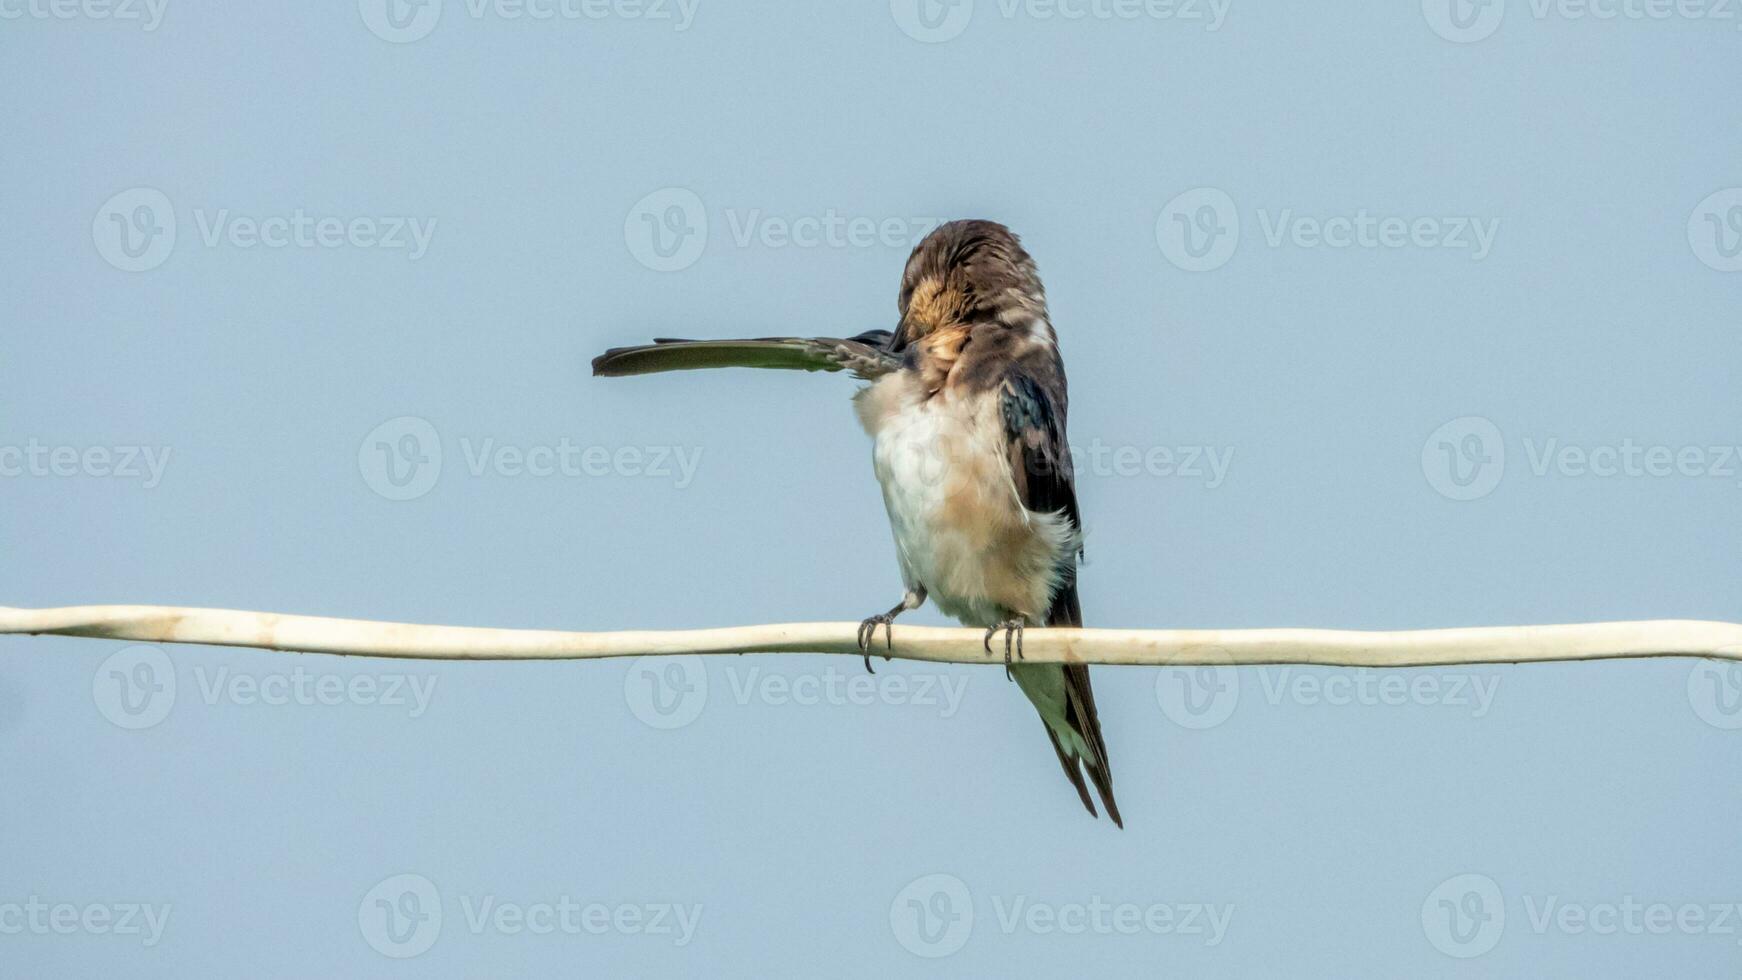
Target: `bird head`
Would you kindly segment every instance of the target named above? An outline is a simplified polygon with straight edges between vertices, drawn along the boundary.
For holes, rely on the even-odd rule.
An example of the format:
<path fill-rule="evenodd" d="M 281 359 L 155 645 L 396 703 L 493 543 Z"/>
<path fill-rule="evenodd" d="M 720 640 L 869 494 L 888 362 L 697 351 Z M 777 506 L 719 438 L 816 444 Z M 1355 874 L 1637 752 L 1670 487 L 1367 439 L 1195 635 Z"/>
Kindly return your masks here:
<path fill-rule="evenodd" d="M 940 225 L 916 246 L 905 266 L 899 298 L 900 322 L 893 345 L 897 351 L 939 332 L 991 322 L 1028 329 L 1047 321 L 1044 290 L 1034 263 L 1013 232 L 1001 224 L 985 220 L 957 220 Z"/>

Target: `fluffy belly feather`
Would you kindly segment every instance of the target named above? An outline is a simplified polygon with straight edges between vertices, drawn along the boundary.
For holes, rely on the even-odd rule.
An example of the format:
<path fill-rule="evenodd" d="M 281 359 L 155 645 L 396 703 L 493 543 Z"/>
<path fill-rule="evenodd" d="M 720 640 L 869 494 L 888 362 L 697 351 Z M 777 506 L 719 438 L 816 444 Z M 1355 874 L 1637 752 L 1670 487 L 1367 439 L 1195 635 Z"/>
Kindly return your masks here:
<path fill-rule="evenodd" d="M 948 389 L 927 397 L 912 375 L 892 375 L 861 391 L 854 401 L 862 423 L 874 440 L 873 465 L 881 486 L 906 586 L 923 586 L 943 612 L 969 625 L 988 626 L 1014 615 L 1041 624 L 1072 550 L 1072 531 L 1059 515 L 1031 513 L 1021 505 L 1012 477 L 997 393 L 990 392 L 964 397 Z"/>

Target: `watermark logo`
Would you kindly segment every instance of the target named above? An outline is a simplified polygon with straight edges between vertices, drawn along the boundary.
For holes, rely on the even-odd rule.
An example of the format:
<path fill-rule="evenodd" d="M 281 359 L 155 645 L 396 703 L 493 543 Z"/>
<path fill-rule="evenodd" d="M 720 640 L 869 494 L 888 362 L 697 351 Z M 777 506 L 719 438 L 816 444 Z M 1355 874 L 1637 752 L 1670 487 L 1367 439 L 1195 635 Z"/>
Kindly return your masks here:
<path fill-rule="evenodd" d="M 143 730 L 161 723 L 169 714 L 175 703 L 177 693 L 176 676 L 172 662 L 162 650 L 154 646 L 138 645 L 121 649 L 104 660 L 93 675 L 92 697 L 100 713 L 118 727 L 130 730 Z"/>
<path fill-rule="evenodd" d="M 768 214 L 759 208 L 742 209 L 727 207 L 724 214 L 732 245 L 741 249 L 757 245 L 767 248 L 834 249 L 853 249 L 881 248 L 907 250 L 915 246 L 944 221 L 940 218 L 923 216 L 882 218 L 844 215 L 834 208 L 826 208 L 819 214 L 780 215 Z"/>
<path fill-rule="evenodd" d="M 1443 496 L 1456 501 L 1469 501 L 1487 496 L 1497 487 L 1505 472 L 1505 445 L 1501 432 L 1491 420 L 1478 416 L 1465 416 L 1447 422 L 1430 434 L 1421 448 L 1421 466 L 1428 483 Z"/>
<path fill-rule="evenodd" d="M 139 937 L 143 948 L 156 947 L 160 942 L 172 909 L 172 905 L 131 902 L 99 903 L 50 902 L 32 895 L 23 902 L 0 901 L 0 936 L 29 934 L 37 936 L 104 935 Z"/>
<path fill-rule="evenodd" d="M 1231 259 L 1240 241 L 1240 215 L 1232 198 L 1225 191 L 1210 187 L 1200 187 L 1178 194 L 1163 207 L 1157 219 L 1155 231 L 1157 242 L 1167 260 L 1184 271 L 1203 272 L 1219 268 Z"/>
<path fill-rule="evenodd" d="M 508 22 L 568 23 L 612 19 L 626 21 L 669 22 L 675 32 L 686 32 L 695 20 L 699 0 L 463 0 L 461 12 L 473 21 L 491 19 Z M 428 36 L 441 20 L 444 0 L 357 0 L 363 23 L 379 38 L 395 44 L 411 43 Z"/>
<path fill-rule="evenodd" d="M 358 465 L 365 484 L 378 495 L 393 501 L 406 501 L 422 497 L 436 485 L 442 471 L 442 444 L 434 427 L 427 419 L 411 416 L 402 416 L 382 422 L 364 438 L 358 449 Z"/>
<path fill-rule="evenodd" d="M 625 242 L 634 258 L 649 269 L 660 272 L 672 272 L 687 268 L 699 259 L 706 246 L 708 235 L 708 216 L 700 196 L 687 188 L 668 187 L 651 192 L 636 202 L 625 218 L 624 231 Z"/>
<path fill-rule="evenodd" d="M 962 702 L 968 681 L 966 674 L 909 673 L 889 672 L 873 675 L 860 672 L 843 672 L 831 666 L 818 673 L 785 674 L 765 673 L 758 667 L 742 667 L 734 663 L 725 669 L 731 696 L 740 707 L 755 702 L 775 707 L 911 706 L 936 710 L 942 719 L 955 717 Z"/>
<path fill-rule="evenodd" d="M 1559 893 L 1518 895 L 1524 915 L 1512 920 L 1537 936 L 1553 934 L 1576 937 L 1671 935 L 1723 937 L 1733 942 L 1742 928 L 1742 902 L 1710 902 L 1642 901 L 1629 892 L 1616 900 L 1570 900 Z M 1493 878 L 1478 874 L 1460 874 L 1444 881 L 1430 892 L 1423 904 L 1421 917 L 1425 936 L 1437 951 L 1462 960 L 1480 956 L 1496 948 L 1508 924 L 1507 898 Z"/>
<path fill-rule="evenodd" d="M 1521 6 L 1532 20 L 1540 23 L 1552 20 L 1565 22 L 1636 23 L 1648 21 L 1664 22 L 1672 20 L 1736 25 L 1739 7 L 1735 0 L 1530 0 Z M 1468 44 L 1484 40 L 1497 32 L 1506 13 L 1507 0 L 1422 0 L 1422 11 L 1433 31 L 1449 41 Z"/>
<path fill-rule="evenodd" d="M 1695 207 L 1688 220 L 1687 232 L 1690 245 L 1697 258 L 1708 267 L 1721 272 L 1742 272 L 1742 187 L 1720 190 L 1708 196 Z"/>
<path fill-rule="evenodd" d="M 195 681 L 202 700 L 209 706 L 225 703 L 246 707 L 256 705 L 279 706 L 326 707 L 346 705 L 405 709 L 410 719 L 421 718 L 431 705 L 439 677 L 433 674 L 363 673 L 348 675 L 310 671 L 299 665 L 290 670 L 259 675 L 232 671 L 226 666 L 211 671 L 204 664 L 194 667 Z"/>
<path fill-rule="evenodd" d="M 1173 478 L 1200 481 L 1205 489 L 1214 490 L 1223 485 L 1229 473 L 1235 453 L 1233 446 L 1197 445 L 1155 445 L 1144 447 L 1130 444 L 1109 445 L 1097 437 L 1086 446 L 1071 444 L 1067 447 L 1076 476 L 1100 478 L 1105 477 L 1125 478 L 1146 477 Z"/>
<path fill-rule="evenodd" d="M 1200 665 L 1165 667 L 1156 673 L 1155 696 L 1164 715 L 1178 726 L 1189 730 L 1206 730 L 1223 724 L 1234 712 L 1239 702 L 1240 689 L 1239 674 L 1227 652 L 1218 647 L 1200 651 L 1202 658 L 1213 662 Z"/>
<path fill-rule="evenodd" d="M 1532 478 L 1597 479 L 1723 479 L 1742 487 L 1742 445 L 1647 443 L 1627 436 L 1616 442 L 1572 443 L 1553 436 L 1525 436 L 1521 442 L 1528 473 Z M 1507 449 L 1501 431 L 1491 420 L 1478 416 L 1467 416 L 1447 422 L 1428 437 L 1421 450 L 1422 472 L 1431 486 L 1446 498 L 1463 501 L 1478 499 L 1493 492 L 1507 470 Z"/>
<path fill-rule="evenodd" d="M 618 935 L 667 939 L 676 947 L 686 946 L 694 939 L 703 911 L 703 905 L 666 902 L 626 903 L 584 902 L 565 892 L 551 900 L 507 901 L 494 894 L 459 894 L 455 903 L 461 917 L 449 920 L 471 936 L 521 937 Z M 365 942 L 382 955 L 396 959 L 413 958 L 431 949 L 444 931 L 444 900 L 432 881 L 423 875 L 406 873 L 387 878 L 369 890 L 358 904 L 357 921 Z"/>
<path fill-rule="evenodd" d="M 1260 207 L 1254 211 L 1263 246 L 1273 249 L 1289 248 L 1375 251 L 1417 249 L 1467 253 L 1472 261 L 1483 261 L 1491 254 L 1501 225 L 1500 219 L 1466 215 L 1378 215 L 1366 208 L 1325 215 L 1302 214 L 1290 207 L 1275 209 Z M 1201 187 L 1180 194 L 1167 203 L 1156 218 L 1156 240 L 1166 260 L 1188 272 L 1204 272 L 1219 268 L 1232 258 L 1241 241 L 1242 217 L 1230 195 L 1216 188 Z"/>
<path fill-rule="evenodd" d="M 462 435 L 459 445 L 468 475 L 475 478 L 490 476 L 506 478 L 531 477 L 598 478 L 615 476 L 672 480 L 675 488 L 681 490 L 692 484 L 702 458 L 702 447 L 648 445 L 644 446 L 626 445 L 613 448 L 599 445 L 580 445 L 565 436 L 553 444 L 519 445 L 499 442 L 493 437 L 474 438 Z"/>
<path fill-rule="evenodd" d="M 690 267 L 701 257 L 708 243 L 710 228 L 724 227 L 728 235 L 723 241 L 736 248 L 799 249 L 870 249 L 909 250 L 943 222 L 941 218 L 925 216 L 876 216 L 847 214 L 830 207 L 815 213 L 775 214 L 760 208 L 725 207 L 712 217 L 700 196 L 686 188 L 666 187 L 646 195 L 631 208 L 625 219 L 624 236 L 629 253 L 644 266 L 657 272 L 674 272 Z"/>
<path fill-rule="evenodd" d="M 1087 442 L 1067 444 L 1069 468 L 1078 480 L 1149 478 L 1174 479 L 1196 482 L 1207 490 L 1218 490 L 1229 477 L 1236 447 L 1211 444 L 1156 444 L 1108 443 L 1098 436 Z M 968 492 L 960 480 L 965 450 L 959 445 L 908 441 L 876 445 L 873 465 L 887 478 L 896 473 L 904 483 L 946 488 L 947 493 Z M 1028 472 L 1035 476 L 1050 477 L 1059 464 L 1041 454 L 1027 460 Z"/>
<path fill-rule="evenodd" d="M 1051 937 L 1142 935 L 1197 938 L 1206 946 L 1217 946 L 1225 939 L 1235 908 L 1229 903 L 1111 901 L 1096 893 L 1083 899 L 1055 901 L 1020 893 L 989 895 L 993 917 L 986 921 L 1006 936 L 1022 933 Z M 942 958 L 963 949 L 976 926 L 975 900 L 964 882 L 952 874 L 923 875 L 900 890 L 891 902 L 889 913 L 891 929 L 898 943 L 914 955 L 926 958 Z"/>
<path fill-rule="evenodd" d="M 162 191 L 147 187 L 137 187 L 114 194 L 99 208 L 92 224 L 93 241 L 100 256 L 115 268 L 127 272 L 145 272 L 161 266 L 173 251 L 177 233 L 176 216 L 170 201 Z"/>
<path fill-rule="evenodd" d="M 1073 23 L 1088 21 L 1128 23 L 1141 20 L 1201 23 L 1206 33 L 1214 33 L 1223 26 L 1233 0 L 993 0 L 992 9 L 1004 21 L 1024 20 L 1042 24 L 1057 22 Z M 974 12 L 974 0 L 891 0 L 890 9 L 897 26 L 911 38 L 926 43 L 938 43 L 955 39 L 967 29 Z"/>
<path fill-rule="evenodd" d="M 262 217 L 234 213 L 228 208 L 195 208 L 192 212 L 200 243 L 206 248 L 327 250 L 348 248 L 404 252 L 413 263 L 427 254 L 437 228 L 437 219 L 387 215 L 348 217 L 310 214 L 302 208 Z M 93 240 L 100 255 L 115 268 L 128 272 L 143 272 L 157 268 L 167 260 L 176 246 L 178 223 L 175 208 L 163 191 L 140 186 L 114 195 L 99 208 L 92 225 Z"/>
<path fill-rule="evenodd" d="M 392 673 L 335 674 L 311 671 L 300 665 L 291 669 L 260 674 L 233 671 L 225 665 L 213 670 L 202 664 L 194 666 L 195 689 L 204 705 L 333 707 L 345 705 L 403 709 L 412 720 L 423 716 L 432 703 L 439 676 Z M 139 730 L 160 725 L 178 701 L 178 678 L 172 660 L 158 647 L 142 645 L 123 648 L 101 663 L 92 678 L 92 697 L 102 715 L 122 729 Z"/>
<path fill-rule="evenodd" d="M 953 39 L 965 31 L 972 18 L 975 0 L 890 0 L 891 13 L 898 27 L 911 38 L 924 43 L 939 43 Z"/>
<path fill-rule="evenodd" d="M 140 445 L 89 446 L 50 445 L 33 438 L 23 445 L 0 445 L 0 478 L 67 478 L 82 477 L 141 481 L 143 489 L 150 490 L 160 485 L 170 461 L 172 447 Z"/>
<path fill-rule="evenodd" d="M 417 41 L 431 33 L 439 22 L 442 12 L 442 0 L 358 0 L 358 9 L 365 25 L 378 37 L 391 43 L 402 44 Z"/>
<path fill-rule="evenodd" d="M 1466 710 L 1473 719 L 1485 718 L 1495 704 L 1499 683 L 1498 675 L 1422 672 L 1405 673 L 1371 669 L 1339 669 L 1328 673 L 1265 665 L 1242 674 L 1229 664 L 1230 658 L 1223 650 L 1213 648 L 1195 657 L 1212 662 L 1197 666 L 1169 666 L 1158 672 L 1155 695 L 1165 717 L 1187 730 L 1208 730 L 1228 722 L 1241 700 L 1243 685 L 1249 693 L 1256 691 L 1271 708 L 1285 703 L 1310 708 L 1370 708 L 1425 707 Z M 1244 681 L 1254 675 L 1260 683 L 1254 688 Z"/>
<path fill-rule="evenodd" d="M 1629 936 L 1678 934 L 1735 937 L 1742 928 L 1742 903 L 1726 902 L 1713 903 L 1653 901 L 1641 902 L 1631 894 L 1624 895 L 1619 901 L 1565 901 L 1559 894 L 1523 895 L 1522 900 L 1529 929 L 1538 936 L 1554 932 L 1571 936 Z"/>
<path fill-rule="evenodd" d="M 154 31 L 161 25 L 169 0 L 0 0 L 0 21 L 15 21 L 20 19 L 69 21 L 78 19 L 100 21 L 137 22 L 147 34 Z"/>
<path fill-rule="evenodd" d="M 702 659 L 698 654 L 668 657 L 640 657 L 633 661 L 625 675 L 624 686 L 625 701 L 634 715 L 650 727 L 663 730 L 677 729 L 688 725 L 699 717 L 708 700 L 708 675 Z"/>
<path fill-rule="evenodd" d="M 1455 43 L 1473 43 L 1490 37 L 1500 26 L 1505 14 L 1505 0 L 1422 0 L 1421 8 L 1425 19 L 1433 31 L 1441 37 Z"/>
<path fill-rule="evenodd" d="M 464 474 L 471 478 L 592 479 L 614 477 L 671 480 L 676 489 L 685 490 L 694 480 L 702 458 L 702 447 L 647 445 L 602 446 L 581 444 L 566 436 L 553 443 L 517 444 L 467 435 L 457 439 Z M 446 455 L 439 432 L 425 418 L 403 416 L 386 421 L 366 435 L 358 448 L 358 465 L 365 484 L 382 498 L 395 501 L 413 500 L 428 494 L 442 477 Z"/>
<path fill-rule="evenodd" d="M 407 873 L 392 876 L 378 883 L 365 894 L 358 905 L 357 920 L 362 936 L 369 946 L 384 956 L 396 959 L 416 957 L 429 950 L 441 936 L 443 918 L 442 900 L 433 882 L 423 875 Z"/>
<path fill-rule="evenodd" d="M 279 250 L 290 248 L 305 250 L 346 248 L 404 252 L 410 262 L 417 262 L 427 254 L 437 229 L 438 219 L 394 215 L 345 217 L 333 215 L 313 215 L 298 207 L 287 213 L 262 217 L 233 214 L 230 208 L 215 209 L 196 208 L 193 213 L 202 244 L 209 249 L 224 245 L 245 250 L 260 248 Z"/>
<path fill-rule="evenodd" d="M 790 674 L 764 671 L 761 667 L 734 662 L 725 668 L 724 691 L 731 702 L 741 707 L 754 703 L 776 708 L 833 708 L 902 706 L 932 711 L 945 720 L 955 717 L 964 699 L 969 677 L 962 673 L 904 672 L 895 671 L 873 674 L 826 667 L 819 671 Z M 670 730 L 693 724 L 707 703 L 712 679 L 699 656 L 644 658 L 632 665 L 625 678 L 625 701 L 633 714 L 651 727 Z"/>
<path fill-rule="evenodd" d="M 1563 444 L 1556 436 L 1540 439 L 1526 437 L 1523 442 L 1532 475 L 1541 478 L 1552 472 L 1566 478 L 1594 478 L 1659 479 L 1673 477 L 1730 479 L 1742 484 L 1742 445 L 1679 445 L 1639 443 L 1630 437 L 1613 444 Z"/>
<path fill-rule="evenodd" d="M 889 911 L 889 921 L 894 937 L 902 947 L 917 956 L 925 958 L 942 958 L 958 952 L 967 942 L 974 926 L 974 909 L 971 894 L 963 881 L 954 875 L 939 873 L 917 878 L 901 889 L 892 900 Z"/>
<path fill-rule="evenodd" d="M 1479 956 L 1493 949 L 1504 932 L 1506 916 L 1505 903 L 1498 884 L 1491 878 L 1478 874 L 1461 874 L 1445 880 L 1428 894 L 1421 908 L 1421 922 L 1425 936 L 1435 949 L 1448 956 L 1461 959 Z"/>
<path fill-rule="evenodd" d="M 1709 660 L 1696 663 L 1690 672 L 1687 684 L 1687 692 L 1690 705 L 1701 720 L 1715 728 L 1732 731 L 1742 729 L 1742 662 Z M 1742 653 L 1732 648 L 1731 653 Z"/>

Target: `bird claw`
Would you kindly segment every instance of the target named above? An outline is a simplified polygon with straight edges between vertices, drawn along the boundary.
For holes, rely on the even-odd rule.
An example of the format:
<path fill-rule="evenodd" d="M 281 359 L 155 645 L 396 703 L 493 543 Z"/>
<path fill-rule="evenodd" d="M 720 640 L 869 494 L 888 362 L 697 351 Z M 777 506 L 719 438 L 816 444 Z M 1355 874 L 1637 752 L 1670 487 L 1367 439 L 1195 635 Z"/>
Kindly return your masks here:
<path fill-rule="evenodd" d="M 892 650 L 892 624 L 896 615 L 892 613 L 882 613 L 864 619 L 859 626 L 857 643 L 863 655 L 865 667 L 868 673 L 875 673 L 871 666 L 870 651 L 879 625 L 883 626 L 886 634 L 886 650 Z M 889 660 L 887 652 L 884 659 Z"/>
<path fill-rule="evenodd" d="M 1012 648 L 1014 639 L 1014 651 L 1016 659 L 1024 659 L 1022 648 L 1023 635 L 1025 624 L 1021 618 L 1013 618 L 1001 622 L 987 629 L 983 641 L 983 647 L 988 654 L 992 653 L 991 643 L 993 636 L 1000 631 L 1004 631 L 1004 662 L 1007 680 L 1011 679 L 1010 670 L 1012 663 Z"/>

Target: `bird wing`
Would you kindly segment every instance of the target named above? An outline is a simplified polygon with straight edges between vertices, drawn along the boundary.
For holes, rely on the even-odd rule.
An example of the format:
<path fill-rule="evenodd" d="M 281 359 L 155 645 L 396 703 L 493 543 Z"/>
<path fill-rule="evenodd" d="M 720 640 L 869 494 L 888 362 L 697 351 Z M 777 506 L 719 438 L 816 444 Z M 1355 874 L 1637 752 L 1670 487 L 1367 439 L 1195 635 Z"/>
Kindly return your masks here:
<path fill-rule="evenodd" d="M 1066 432 L 1067 397 L 1062 367 L 1055 354 L 1043 361 L 1019 360 L 1003 380 L 1000 395 L 1011 469 L 1021 503 L 1032 513 L 1058 513 L 1066 519 L 1080 543 L 1081 523 Z M 1063 740 L 1043 711 L 1049 736 L 1065 772 L 1091 813 L 1096 812 L 1084 782 L 1082 768 L 1086 768 L 1113 822 L 1123 827 L 1113 794 L 1111 775 L 1087 666 L 1079 663 L 1047 667 L 1063 672 L 1065 717 L 1059 720 L 1070 732 Z M 1071 555 L 1048 612 L 1046 625 L 1054 627 L 1081 627 L 1083 622 L 1076 580 L 1075 554 Z"/>
<path fill-rule="evenodd" d="M 626 376 L 680 370 L 737 367 L 837 372 L 846 369 L 861 379 L 874 380 L 901 367 L 902 357 L 887 350 L 889 331 L 869 331 L 851 338 L 805 337 L 778 337 L 724 340 L 690 340 L 658 338 L 651 345 L 611 348 L 591 361 L 595 376 Z"/>

